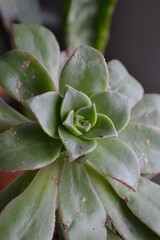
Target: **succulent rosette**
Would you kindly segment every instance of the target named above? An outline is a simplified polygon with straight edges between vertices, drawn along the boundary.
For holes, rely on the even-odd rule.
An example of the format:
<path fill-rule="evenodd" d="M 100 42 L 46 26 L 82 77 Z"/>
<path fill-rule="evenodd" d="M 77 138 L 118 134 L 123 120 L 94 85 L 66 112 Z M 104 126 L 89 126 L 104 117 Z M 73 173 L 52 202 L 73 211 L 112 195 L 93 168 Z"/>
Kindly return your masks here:
<path fill-rule="evenodd" d="M 15 239 L 33 239 L 51 240 L 54 234 L 58 234 L 59 239 L 103 239 L 126 239 L 130 240 L 140 239 L 159 239 L 160 233 L 160 207 L 160 187 L 145 178 L 160 172 L 160 112 L 159 107 L 160 99 L 159 95 L 143 95 L 143 88 L 127 71 L 119 61 L 113 60 L 108 64 L 109 72 L 103 55 L 94 48 L 84 45 L 71 52 L 60 53 L 58 44 L 52 33 L 43 27 L 35 26 L 15 25 L 13 29 L 15 45 L 16 49 L 5 54 L 0 61 L 0 83 L 16 101 L 23 105 L 23 109 L 27 110 L 27 118 L 0 99 L 0 170 L 23 170 L 24 173 L 0 193 L 0 238 L 4 240 Z"/>

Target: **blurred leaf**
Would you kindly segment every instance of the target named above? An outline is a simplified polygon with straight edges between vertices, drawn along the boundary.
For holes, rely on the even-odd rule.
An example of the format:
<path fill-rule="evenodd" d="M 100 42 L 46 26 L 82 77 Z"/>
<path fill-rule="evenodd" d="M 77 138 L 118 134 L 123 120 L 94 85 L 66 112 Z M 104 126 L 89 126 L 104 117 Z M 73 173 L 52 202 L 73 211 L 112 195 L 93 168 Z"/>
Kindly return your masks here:
<path fill-rule="evenodd" d="M 59 87 L 60 93 L 64 94 L 65 89 L 66 85 L 68 85 L 74 88 L 79 91 L 83 92 L 89 96 L 98 92 L 103 91 L 107 89 L 108 77 L 108 71 L 106 63 L 104 58 L 102 54 L 95 49 L 89 46 L 84 45 L 76 49 L 72 56 L 69 59 L 66 63 L 61 73 L 60 78 Z"/>
<path fill-rule="evenodd" d="M 3 131 L 8 129 L 12 126 L 18 125 L 18 124 L 30 121 L 30 120 L 26 118 L 14 109 L 11 107 L 0 98 L 0 133 L 3 132 Z"/>
<path fill-rule="evenodd" d="M 23 52 L 19 50 L 13 50 L 3 55 L 3 56 L 0 60 L 0 72 L 1 74 L 0 83 L 11 96 L 18 101 L 22 103 L 23 103 L 23 101 L 27 99 L 45 92 L 55 90 L 52 80 L 49 75 L 45 68 L 41 65 L 37 59 L 30 54 L 26 52 Z"/>
<path fill-rule="evenodd" d="M 107 229 L 107 240 L 122 240 L 122 238 L 115 233 L 113 232 L 108 228 Z"/>
<path fill-rule="evenodd" d="M 114 178 L 115 179 L 127 185 L 133 189 L 134 191 L 137 188 L 140 174 L 139 163 L 136 155 L 134 152 L 128 145 L 121 141 L 117 138 L 105 138 L 107 139 L 97 140 L 97 145 L 96 149 L 86 155 L 87 158 L 91 164 L 92 165 L 104 174 Z"/>
<path fill-rule="evenodd" d="M 26 51 L 31 53 L 38 58 L 38 59 L 46 68 L 51 76 L 53 82 L 57 89 L 58 91 L 58 78 L 59 56 L 59 46 L 57 41 L 55 37 L 52 33 L 52 32 L 42 26 L 32 25 L 23 25 L 15 24 L 13 27 L 13 32 L 15 45 L 18 49 Z"/>
<path fill-rule="evenodd" d="M 132 100 L 134 106 L 138 101 L 140 101 L 143 96 L 143 93 L 144 91 L 142 87 L 138 81 L 128 73 L 128 72 L 124 66 L 120 61 L 116 60 L 113 60 L 108 63 L 109 73 L 109 84 L 111 88 L 113 91 L 121 93 L 125 95 L 130 99 Z"/>
<path fill-rule="evenodd" d="M 82 165 L 75 163 L 70 163 L 72 164 L 66 162 L 61 176 L 61 180 L 59 188 L 59 209 L 61 218 L 65 233 L 66 239 L 71 240 L 78 239 L 76 240 L 89 239 L 93 239 L 106 240 L 107 234 L 105 227 L 104 228 L 105 222 L 105 218 L 106 218 L 104 209 L 100 201 L 91 184 L 87 174 Z"/>
<path fill-rule="evenodd" d="M 0 233 L 1 239 L 5 240 L 14 239 L 24 239 L 29 240 L 33 239 L 46 240 L 51 240 L 53 235 L 55 222 L 56 199 L 57 195 L 57 182 L 58 182 L 61 169 L 60 158 L 54 163 L 39 171 L 30 185 L 24 192 L 8 204 L 8 205 L 2 212 L 0 216 Z"/>
<path fill-rule="evenodd" d="M 37 172 L 38 171 L 27 171 L 23 173 L 12 182 L 5 188 L 0 192 L 0 213 L 4 207 L 12 200 L 22 193 L 27 187 L 31 182 L 35 176 Z"/>
<path fill-rule="evenodd" d="M 26 24 L 42 24 L 42 21 L 40 7 L 39 0 L 16 0 L 17 14 L 19 16 L 17 16 L 20 22 Z"/>
<path fill-rule="evenodd" d="M 119 197 L 105 178 L 92 168 L 87 165 L 86 165 L 89 176 L 92 182 L 94 188 L 101 200 L 104 207 L 106 211 L 107 216 L 112 222 L 118 232 L 123 238 L 123 239 L 132 240 L 159 240 L 159 236 L 158 236 L 148 228 L 134 216 L 134 215 L 128 208 L 125 202 Z M 146 211 L 144 213 L 148 214 Z M 133 192 L 132 189 L 131 192 Z"/>
<path fill-rule="evenodd" d="M 82 1 L 74 0 L 66 0 L 64 10 L 64 30 L 65 30 L 67 46 L 69 46 L 75 49 L 81 45 L 86 44 L 90 45 L 96 48 L 101 51 L 104 51 L 105 47 L 108 42 L 109 38 L 109 34 L 111 18 L 116 2 L 115 0 L 94 0 L 96 1 L 88 0 L 80 0 Z"/>
<path fill-rule="evenodd" d="M 127 187 L 120 183 L 118 183 L 112 179 L 107 178 L 117 193 L 121 198 L 125 200 L 126 203 L 135 216 L 136 216 L 157 234 L 160 236 L 160 186 L 142 177 L 141 177 L 139 182 L 137 191 L 135 192 L 132 191 Z"/>
<path fill-rule="evenodd" d="M 145 94 L 140 102 L 133 108 L 131 113 L 131 117 L 130 121 L 132 122 L 136 122 L 150 124 L 154 126 L 156 126 L 160 128 L 160 95 L 156 94 Z"/>
<path fill-rule="evenodd" d="M 156 174 L 160 173 L 160 129 L 144 124 L 134 123 L 133 123 L 129 123 L 128 126 L 119 133 L 119 136 L 123 141 L 127 142 L 130 146 L 135 152 L 140 162 L 141 168 L 141 172 L 145 174 Z"/>
<path fill-rule="evenodd" d="M 6 170 L 25 169 L 36 169 L 41 168 L 53 162 L 58 156 L 60 152 L 61 148 L 61 142 L 50 137 L 39 127 L 38 123 L 33 122 L 29 123 L 25 123 L 12 128 L 1 134 L 0 135 L 0 169 Z"/>

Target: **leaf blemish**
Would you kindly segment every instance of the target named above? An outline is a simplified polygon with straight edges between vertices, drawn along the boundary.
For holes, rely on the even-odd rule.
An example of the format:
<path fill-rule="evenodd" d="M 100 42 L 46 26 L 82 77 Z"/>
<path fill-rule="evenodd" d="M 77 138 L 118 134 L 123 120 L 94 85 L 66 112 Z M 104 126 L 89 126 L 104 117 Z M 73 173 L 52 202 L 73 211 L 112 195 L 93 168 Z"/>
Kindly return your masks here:
<path fill-rule="evenodd" d="M 30 64 L 30 60 L 25 60 L 21 65 L 21 66 L 23 69 L 27 69 L 28 68 Z"/>

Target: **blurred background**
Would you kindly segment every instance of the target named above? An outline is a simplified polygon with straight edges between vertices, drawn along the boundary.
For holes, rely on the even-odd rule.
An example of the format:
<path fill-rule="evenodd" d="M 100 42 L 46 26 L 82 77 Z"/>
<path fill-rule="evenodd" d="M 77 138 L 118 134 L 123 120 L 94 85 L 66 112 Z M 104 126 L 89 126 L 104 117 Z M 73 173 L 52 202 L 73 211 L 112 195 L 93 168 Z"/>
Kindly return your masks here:
<path fill-rule="evenodd" d="M 95 14 L 97 4 L 104 1 L 89 0 L 90 4 L 88 8 L 88 13 L 85 8 L 76 10 L 76 7 L 71 10 L 71 14 L 68 13 L 69 5 L 69 0 L 17 0 L 0 0 L 0 55 L 1 55 L 13 47 L 13 44 L 10 33 L 11 27 L 11 23 L 29 23 L 42 24 L 52 30 L 60 44 L 61 50 L 66 48 L 68 42 L 71 43 L 73 39 L 75 39 L 76 31 L 80 32 L 77 39 L 77 45 L 81 40 L 86 39 L 85 43 L 89 43 L 104 52 L 106 60 L 119 59 L 133 76 L 142 84 L 146 92 L 151 93 L 151 92 L 160 93 L 160 81 L 159 77 L 160 65 L 160 13 L 160 0 L 121 0 L 117 1 L 113 0 L 106 0 L 104 6 L 102 2 L 100 6 L 101 11 L 97 12 L 96 18 L 91 23 L 85 20 L 89 18 L 92 19 L 93 11 Z M 0 189 L 13 178 L 18 173 L 8 174 L 0 173 Z M 96 29 L 102 29 L 104 41 L 98 42 L 97 38 L 102 35 L 91 34 L 98 18 L 101 23 Z M 88 26 L 90 27 L 91 33 L 89 37 L 82 30 L 80 25 L 82 23 L 86 32 Z M 0 95 L 8 101 L 10 101 L 8 97 L 1 88 Z M 74 16 L 80 24 L 75 26 L 73 24 Z M 75 35 L 70 38 L 68 37 L 71 29 Z M 66 28 L 67 22 L 71 19 L 70 28 Z M 108 9 L 106 17 L 105 19 L 103 9 Z M 76 16 L 77 11 L 81 11 L 80 17 Z M 153 180 L 160 183 L 160 179 L 157 177 Z M 85 7 L 85 1 L 83 0 L 82 1 Z M 106 2 L 108 2 L 108 7 Z"/>

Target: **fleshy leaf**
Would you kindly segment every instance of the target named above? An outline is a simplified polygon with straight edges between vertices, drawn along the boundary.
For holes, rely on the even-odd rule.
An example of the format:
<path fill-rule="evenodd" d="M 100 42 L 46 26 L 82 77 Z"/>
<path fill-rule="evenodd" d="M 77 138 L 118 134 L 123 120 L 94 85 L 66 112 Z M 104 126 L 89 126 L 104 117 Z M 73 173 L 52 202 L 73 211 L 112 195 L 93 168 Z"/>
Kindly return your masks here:
<path fill-rule="evenodd" d="M 108 72 L 106 63 L 103 57 L 100 52 L 99 52 L 95 49 L 91 47 L 85 45 L 76 49 L 72 56 L 70 58 L 65 65 L 62 71 L 60 76 L 59 89 L 62 94 L 64 94 L 66 84 L 69 85 L 78 90 L 81 91 L 89 96 L 98 92 L 106 90 L 107 86 L 108 76 Z"/>
<path fill-rule="evenodd" d="M 116 1 L 114 0 L 101 0 L 103 1 L 95 0 L 96 1 L 84 0 L 79 1 L 77 0 L 66 0 L 65 3 L 64 19 L 65 33 L 66 37 L 67 45 L 75 48 L 85 43 L 94 47 L 100 50 L 100 51 L 104 51 L 104 49 L 109 39 L 109 30 L 110 26 L 111 18 L 115 5 Z"/>
<path fill-rule="evenodd" d="M 141 177 L 139 182 L 138 187 L 136 192 L 131 191 L 129 188 L 120 183 L 118 183 L 112 179 L 108 179 L 111 184 L 119 196 L 124 200 L 130 209 L 134 214 L 136 216 L 152 230 L 157 234 L 160 236 L 160 186 L 142 177 Z"/>
<path fill-rule="evenodd" d="M 136 122 L 150 124 L 156 126 L 160 128 L 160 95 L 156 94 L 145 94 L 142 99 L 133 109 L 131 113 L 131 120 L 132 122 Z"/>
<path fill-rule="evenodd" d="M 122 238 L 108 228 L 107 229 L 107 237 L 108 235 L 107 239 L 110 240 L 122 240 Z"/>
<path fill-rule="evenodd" d="M 100 198 L 105 209 L 107 214 L 107 216 L 113 223 L 113 224 L 118 232 L 124 239 L 131 240 L 159 240 L 159 237 L 142 223 L 138 220 L 135 216 L 128 208 L 123 200 L 118 196 L 110 185 L 105 178 L 92 168 L 86 165 L 89 176 L 92 182 L 94 188 Z"/>
<path fill-rule="evenodd" d="M 53 82 L 57 89 L 58 87 L 58 76 L 59 56 L 59 46 L 55 37 L 52 33 L 52 32 L 42 26 L 32 25 L 14 24 L 13 29 L 15 45 L 18 49 L 26 51 L 31 53 L 37 57 L 40 61 L 46 68 L 50 74 Z"/>
<path fill-rule="evenodd" d="M 56 199 L 57 193 L 57 182 L 58 182 L 61 169 L 61 165 L 58 158 L 58 161 L 47 167 L 40 170 L 28 188 L 19 196 L 10 203 L 8 205 L 2 212 L 0 216 L 0 227 L 1 239 L 5 240 L 14 239 L 24 239 L 29 240 L 33 239 L 46 240 L 51 240 L 53 235 L 55 222 Z"/>
<path fill-rule="evenodd" d="M 0 169 L 6 170 L 25 169 L 36 169 L 41 168 L 47 165 L 55 160 L 58 156 L 60 152 L 62 146 L 60 141 L 55 139 L 51 138 L 46 134 L 44 132 L 36 122 L 32 122 L 30 123 L 25 123 L 12 128 L 1 134 L 0 135 Z"/>
<path fill-rule="evenodd" d="M 61 218 L 65 233 L 66 239 L 70 240 L 75 239 L 79 240 L 86 239 L 93 239 L 106 240 L 107 234 L 105 227 L 105 218 L 106 218 L 104 209 L 102 205 L 91 184 L 87 174 L 82 165 L 74 163 L 66 163 L 62 173 L 61 179 L 59 187 L 59 209 Z"/>
<path fill-rule="evenodd" d="M 128 73 L 128 72 L 121 62 L 117 60 L 113 60 L 108 63 L 109 73 L 109 77 L 110 81 L 109 82 L 110 86 L 113 91 L 119 92 L 125 95 L 130 99 L 133 101 L 133 105 L 134 105 L 139 101 L 140 101 L 143 95 L 144 90 L 143 89 L 139 82 Z"/>
<path fill-rule="evenodd" d="M 82 138 L 87 139 L 95 139 L 106 138 L 115 136 L 119 136 L 117 134 L 117 132 L 111 120 L 105 115 L 101 114 L 97 114 L 97 120 L 95 126 L 88 132 L 84 134 L 83 134 Z"/>
<path fill-rule="evenodd" d="M 44 131 L 50 136 L 54 138 L 59 138 L 58 133 L 58 127 L 60 124 L 60 108 L 62 100 L 62 98 L 58 93 L 54 92 L 48 92 L 30 99 L 26 100 L 25 103 L 30 109 L 33 113 L 39 122 Z"/>
<path fill-rule="evenodd" d="M 96 108 L 98 113 L 101 113 L 106 115 L 111 119 L 114 124 L 114 125 L 117 130 L 118 131 L 126 126 L 129 120 L 132 103 L 127 97 L 117 92 L 105 91 L 91 96 L 91 101 L 96 104 Z"/>
<path fill-rule="evenodd" d="M 121 132 L 120 131 L 119 137 L 124 141 L 128 143 L 135 152 L 140 162 L 141 168 L 141 172 L 145 174 L 155 174 L 160 173 L 160 130 L 157 128 L 148 125 L 135 123 L 129 123 L 127 127 Z"/>
<path fill-rule="evenodd" d="M 90 100 L 86 95 L 81 92 L 80 92 L 69 86 L 67 86 L 66 89 L 64 97 L 62 103 L 60 113 L 61 111 L 61 117 L 62 121 L 65 120 L 66 117 L 68 113 L 72 110 L 76 111 L 80 108 L 91 105 L 91 101 Z"/>
<path fill-rule="evenodd" d="M 96 149 L 87 155 L 87 158 L 91 164 L 101 171 L 102 173 L 111 177 L 127 185 L 133 189 L 134 190 L 138 189 L 137 188 L 140 175 L 139 163 L 136 155 L 132 149 L 126 144 L 117 138 L 108 138 L 106 139 L 98 140 Z"/>
<path fill-rule="evenodd" d="M 71 162 L 75 160 L 77 158 L 90 152 L 94 150 L 96 146 L 96 144 L 95 140 L 88 140 L 82 139 L 79 137 L 75 136 L 67 131 L 63 126 L 60 126 L 58 130 L 59 131 L 59 135 L 61 139 L 61 140 L 65 147 L 67 151 L 69 159 Z"/>
<path fill-rule="evenodd" d="M 28 122 L 29 120 L 14 109 L 11 107 L 0 98 L 0 132 L 3 132 L 3 130 L 7 130 L 8 129 L 12 126 L 13 126 L 17 125 L 21 123 Z"/>
<path fill-rule="evenodd" d="M 54 86 L 50 77 L 44 67 L 39 63 L 37 59 L 30 54 L 19 50 L 12 50 L 4 55 L 0 60 L 0 72 L 1 74 L 0 83 L 11 96 L 18 101 L 22 103 L 25 100 L 32 97 L 42 93 L 50 91 L 55 90 Z"/>
<path fill-rule="evenodd" d="M 95 104 L 92 104 L 92 105 L 85 107 L 79 109 L 76 113 L 77 114 L 83 116 L 84 118 L 90 122 L 92 127 L 94 126 L 97 120 L 97 115 L 96 108 Z"/>
<path fill-rule="evenodd" d="M 73 135 L 78 136 L 82 135 L 82 133 L 78 130 L 74 124 L 74 110 L 70 111 L 65 120 L 63 123 L 63 124 L 69 132 L 71 132 Z"/>
<path fill-rule="evenodd" d="M 12 200 L 22 193 L 28 186 L 31 182 L 35 176 L 37 172 L 38 171 L 26 171 L 23 173 L 12 182 L 4 189 L 0 192 L 0 213 L 4 207 Z"/>
<path fill-rule="evenodd" d="M 64 66 L 68 60 L 72 55 L 73 54 L 73 50 L 67 48 L 65 51 L 60 52 L 60 61 L 58 73 L 58 75 L 59 77 Z"/>

